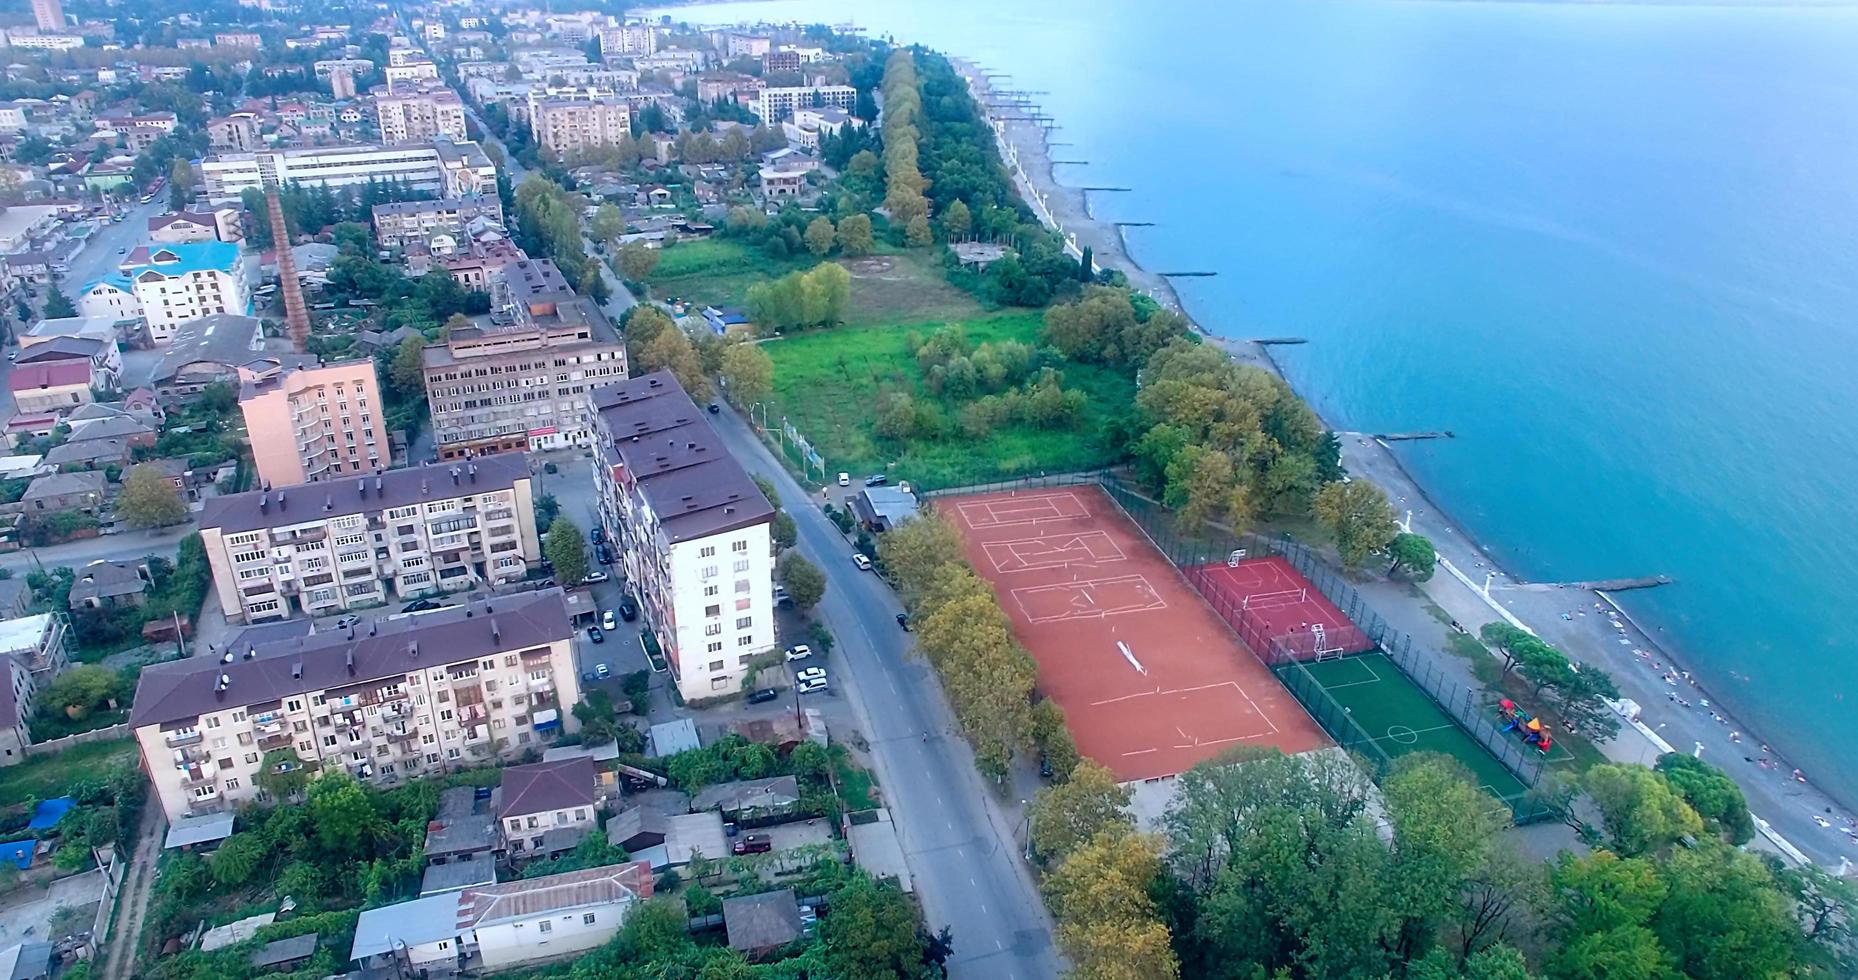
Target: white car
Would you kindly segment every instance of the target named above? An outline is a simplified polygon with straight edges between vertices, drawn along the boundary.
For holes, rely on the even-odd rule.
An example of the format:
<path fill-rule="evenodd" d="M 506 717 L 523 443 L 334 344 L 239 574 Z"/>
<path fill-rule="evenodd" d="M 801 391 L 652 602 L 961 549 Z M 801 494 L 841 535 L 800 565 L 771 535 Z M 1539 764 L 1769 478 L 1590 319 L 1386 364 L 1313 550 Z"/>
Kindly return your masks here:
<path fill-rule="evenodd" d="M 793 662 L 809 658 L 811 654 L 810 648 L 806 645 L 802 644 L 788 648 L 785 652 L 784 656 L 786 662 Z"/>
<path fill-rule="evenodd" d="M 840 472 L 838 475 L 838 485 L 842 487 L 850 487 L 850 474 L 847 472 Z"/>
<path fill-rule="evenodd" d="M 872 569 L 872 563 L 868 557 L 861 553 L 856 553 L 851 556 L 852 563 L 859 569 L 867 571 Z"/>
<path fill-rule="evenodd" d="M 829 686 L 827 679 L 823 677 L 813 680 L 802 682 L 796 686 L 799 694 L 807 694 L 820 692 L 828 690 Z"/>
<path fill-rule="evenodd" d="M 795 673 L 795 680 L 803 684 L 813 681 L 824 681 L 827 675 L 824 668 L 815 666 L 801 669 Z"/>
<path fill-rule="evenodd" d="M 616 613 L 610 609 L 604 611 L 602 615 L 602 628 L 607 631 L 615 631 L 618 629 Z"/>
<path fill-rule="evenodd" d="M 610 577 L 608 573 L 604 571 L 596 570 L 586 576 L 583 580 L 584 583 L 590 584 L 604 582 L 608 581 Z"/>

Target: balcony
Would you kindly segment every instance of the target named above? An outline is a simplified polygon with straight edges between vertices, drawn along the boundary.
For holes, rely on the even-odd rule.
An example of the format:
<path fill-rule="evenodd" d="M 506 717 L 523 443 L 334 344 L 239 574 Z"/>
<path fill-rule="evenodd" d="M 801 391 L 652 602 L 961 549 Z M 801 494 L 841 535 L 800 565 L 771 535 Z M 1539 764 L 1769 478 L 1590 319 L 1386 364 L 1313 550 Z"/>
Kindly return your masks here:
<path fill-rule="evenodd" d="M 552 676 L 545 676 L 540 678 L 531 677 L 527 679 L 527 690 L 532 692 L 547 691 L 552 691 L 555 687 Z"/>
<path fill-rule="evenodd" d="M 165 737 L 166 744 L 172 747 L 178 747 L 199 744 L 203 738 L 202 734 L 196 730 L 168 732 Z"/>
<path fill-rule="evenodd" d="M 264 735 L 258 739 L 257 744 L 260 749 L 267 752 L 291 747 L 293 740 L 291 734 L 286 731 L 274 734 Z"/>
<path fill-rule="evenodd" d="M 191 789 L 214 781 L 217 775 L 217 768 L 209 764 L 198 764 L 189 766 L 179 767 L 181 784 Z"/>

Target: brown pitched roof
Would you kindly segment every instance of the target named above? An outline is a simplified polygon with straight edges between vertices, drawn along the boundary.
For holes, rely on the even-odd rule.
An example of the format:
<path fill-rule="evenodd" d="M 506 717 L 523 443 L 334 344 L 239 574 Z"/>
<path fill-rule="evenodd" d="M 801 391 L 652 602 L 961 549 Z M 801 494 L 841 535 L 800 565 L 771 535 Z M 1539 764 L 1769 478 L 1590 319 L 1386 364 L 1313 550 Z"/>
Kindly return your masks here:
<path fill-rule="evenodd" d="M 505 490 L 530 476 L 525 455 L 517 453 L 488 456 L 448 466 L 436 465 L 389 470 L 379 475 L 363 475 L 305 485 L 208 498 L 201 513 L 200 526 L 232 533 L 323 520 L 467 495 Z"/>
<path fill-rule="evenodd" d="M 510 767 L 505 770 L 502 777 L 499 819 L 594 804 L 595 771 L 592 758 L 583 756 L 570 759 Z"/>
<path fill-rule="evenodd" d="M 416 670 L 440 666 L 564 640 L 572 636 L 563 593 L 555 588 L 454 606 L 405 618 L 372 622 L 365 628 L 314 633 L 237 650 L 232 663 L 201 656 L 149 666 L 140 676 L 131 719 L 132 727 L 192 720 L 205 713 L 309 692 L 344 688 L 397 677 Z M 226 679 L 226 691 L 217 691 L 222 674 Z"/>
<path fill-rule="evenodd" d="M 538 915 L 615 902 L 629 898 L 646 899 L 652 896 L 653 882 L 649 861 L 633 862 L 467 889 L 460 893 L 458 923 L 460 933 L 500 922 L 531 918 Z"/>

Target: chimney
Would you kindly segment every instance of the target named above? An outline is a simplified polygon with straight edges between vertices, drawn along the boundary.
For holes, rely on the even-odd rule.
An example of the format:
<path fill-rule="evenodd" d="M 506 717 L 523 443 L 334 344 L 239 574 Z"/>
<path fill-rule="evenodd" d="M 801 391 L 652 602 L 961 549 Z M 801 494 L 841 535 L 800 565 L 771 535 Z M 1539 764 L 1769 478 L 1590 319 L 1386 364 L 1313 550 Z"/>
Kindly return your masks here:
<path fill-rule="evenodd" d="M 367 486 L 365 477 L 358 481 L 358 491 L 360 499 L 366 499 Z"/>
<path fill-rule="evenodd" d="M 346 669 L 349 674 L 353 675 L 357 672 L 355 663 L 353 650 L 346 651 Z"/>
<path fill-rule="evenodd" d="M 457 466 L 451 467 L 449 472 L 454 486 L 460 485 L 461 471 Z"/>
<path fill-rule="evenodd" d="M 477 468 L 475 463 L 470 463 L 468 467 L 468 478 L 471 483 L 475 483 L 477 476 Z"/>
<path fill-rule="evenodd" d="M 323 510 L 326 512 L 333 510 L 333 494 L 326 494 L 325 502 Z"/>
<path fill-rule="evenodd" d="M 229 650 L 221 657 L 221 662 L 229 664 L 233 662 L 235 658 L 234 654 Z"/>
<path fill-rule="evenodd" d="M 269 500 L 269 496 L 268 492 L 261 492 L 260 508 L 261 514 L 268 513 Z"/>
<path fill-rule="evenodd" d="M 277 186 L 273 183 L 265 187 L 266 207 L 276 249 L 279 281 L 278 285 L 285 302 L 287 330 L 294 351 L 299 354 L 306 353 L 311 326 L 299 279 L 296 272 L 286 220 L 282 208 Z"/>
<path fill-rule="evenodd" d="M 427 482 L 423 477 L 420 486 L 420 492 L 423 497 L 429 494 L 429 487 Z"/>
<path fill-rule="evenodd" d="M 278 503 L 280 508 L 280 512 L 284 511 L 287 507 L 286 492 L 280 489 L 278 496 Z"/>
<path fill-rule="evenodd" d="M 496 621 L 493 616 L 490 623 L 493 642 L 500 643 L 501 637 L 500 630 Z"/>
<path fill-rule="evenodd" d="M 244 655 L 244 659 L 249 660 L 255 659 L 255 647 L 248 647 L 248 648 Z"/>
<path fill-rule="evenodd" d="M 373 636 L 377 635 L 377 629 L 375 623 L 371 621 L 369 625 L 369 636 Z"/>
<path fill-rule="evenodd" d="M 377 474 L 375 481 L 375 490 L 377 498 L 383 497 L 383 479 Z"/>
<path fill-rule="evenodd" d="M 293 679 L 301 679 L 303 672 L 303 663 L 299 660 L 293 664 L 292 673 Z"/>

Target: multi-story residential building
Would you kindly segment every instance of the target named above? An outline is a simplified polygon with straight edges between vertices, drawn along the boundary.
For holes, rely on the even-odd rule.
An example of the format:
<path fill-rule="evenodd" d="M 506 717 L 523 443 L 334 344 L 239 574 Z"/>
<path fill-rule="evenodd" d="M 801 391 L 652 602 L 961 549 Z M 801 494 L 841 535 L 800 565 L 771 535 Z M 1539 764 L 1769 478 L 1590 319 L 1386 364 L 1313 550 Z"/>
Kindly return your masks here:
<path fill-rule="evenodd" d="M 57 34 L 48 33 L 33 35 L 9 35 L 8 42 L 11 47 L 21 49 L 50 50 L 72 50 L 84 47 L 85 41 L 84 36 L 72 34 Z"/>
<path fill-rule="evenodd" d="M 37 27 L 42 31 L 60 31 L 67 25 L 60 0 L 32 0 L 31 5 Z"/>
<path fill-rule="evenodd" d="M 223 32 L 214 34 L 213 43 L 215 47 L 224 48 L 230 48 L 257 49 L 263 47 L 263 38 L 255 32 Z"/>
<path fill-rule="evenodd" d="M 796 73 L 802 70 L 803 61 L 801 55 L 798 51 L 783 49 L 766 52 L 762 57 L 763 69 L 764 74 L 785 72 L 790 73 Z"/>
<path fill-rule="evenodd" d="M 248 623 L 289 617 L 297 608 L 312 615 L 383 604 L 391 597 L 408 598 L 522 579 L 541 559 L 534 519 L 531 480 L 524 456 L 508 455 L 443 466 L 431 465 L 210 498 L 200 515 L 201 532 L 222 609 L 229 620 Z"/>
<path fill-rule="evenodd" d="M 391 64 L 384 69 L 390 93 L 397 92 L 407 89 L 416 89 L 429 80 L 435 81 L 440 77 L 436 64 L 428 60 L 424 60 L 395 65 Z"/>
<path fill-rule="evenodd" d="M 594 304 L 575 295 L 551 260 L 524 260 L 507 263 L 492 279 L 493 319 L 450 332 L 445 342 L 425 348 L 423 367 L 436 448 L 442 459 L 516 451 L 540 450 L 589 445 L 592 421 L 584 394 L 590 387 L 626 377 L 626 350 Z"/>
<path fill-rule="evenodd" d="M 362 359 L 293 368 L 267 361 L 260 369 L 241 368 L 242 383 L 239 400 L 259 478 L 271 486 L 285 486 L 374 472 L 392 463 L 392 454 L 383 420 L 383 409 L 373 360 Z"/>
<path fill-rule="evenodd" d="M 372 181 L 401 181 L 411 189 L 449 198 L 494 193 L 497 170 L 477 143 L 436 140 L 430 143 L 388 147 L 369 145 L 318 147 L 214 155 L 199 165 L 207 196 L 215 204 L 234 203 L 244 189 L 261 189 L 267 182 L 296 183 L 311 187 L 358 187 Z"/>
<path fill-rule="evenodd" d="M 28 415 L 43 414 L 62 414 L 93 400 L 92 388 L 95 381 L 89 360 L 60 360 L 47 363 L 16 365 L 8 376 L 7 383 L 17 412 Z"/>
<path fill-rule="evenodd" d="M 138 246 L 120 263 L 117 273 L 87 285 L 79 297 L 80 311 L 88 316 L 114 316 L 119 319 L 143 318 L 154 343 L 167 343 L 183 322 L 218 313 L 245 315 L 252 311 L 246 259 L 239 245 L 230 242 L 208 241 Z M 124 293 L 134 301 L 124 301 Z"/>
<path fill-rule="evenodd" d="M 255 113 L 239 112 L 220 117 L 214 117 L 208 120 L 207 126 L 210 148 L 216 151 L 249 151 L 258 149 L 261 144 L 259 137 L 260 123 Z"/>
<path fill-rule="evenodd" d="M 441 139 L 462 142 L 467 140 L 463 103 L 457 93 L 445 88 L 424 88 L 379 96 L 375 103 L 382 140 L 387 143 L 420 142 Z"/>
<path fill-rule="evenodd" d="M 657 35 L 651 26 L 642 24 L 603 27 L 599 33 L 602 60 L 609 60 L 640 55 L 651 55 L 657 51 Z"/>
<path fill-rule="evenodd" d="M 0 766 L 10 766 L 24 761 L 26 747 L 31 744 L 30 722 L 32 718 L 36 689 L 29 673 L 9 658 L 0 657 Z"/>
<path fill-rule="evenodd" d="M 539 98 L 532 92 L 530 99 L 530 125 L 538 143 L 543 147 L 557 154 L 565 154 L 572 150 L 613 144 L 630 135 L 631 111 L 627 100 L 615 97 L 580 100 L 556 98 Z"/>
<path fill-rule="evenodd" d="M 401 249 L 417 243 L 425 245 L 430 254 L 441 255 L 454 254 L 466 245 L 465 229 L 480 217 L 502 226 L 504 219 L 500 198 L 494 194 L 473 197 L 389 203 L 373 206 L 372 216 L 377 242 L 382 249 Z M 441 238 L 450 238 L 449 248 L 435 241 Z"/>
<path fill-rule="evenodd" d="M 240 242 L 244 237 L 241 215 L 241 209 L 228 207 L 209 212 L 182 212 L 150 217 L 148 221 L 148 237 L 153 243 L 176 244 L 207 241 Z"/>
<path fill-rule="evenodd" d="M 170 820 L 268 800 L 260 784 L 261 774 L 300 766 L 321 772 L 343 771 L 384 786 L 412 777 L 519 756 L 579 727 L 568 708 L 580 698 L 566 604 L 560 589 L 549 589 L 390 618 L 337 630 L 233 646 L 218 656 L 199 656 L 152 666 L 141 673 L 130 723 L 159 803 Z"/>
<path fill-rule="evenodd" d="M 771 46 L 771 39 L 765 36 L 730 33 L 726 40 L 726 51 L 730 59 L 745 58 L 760 58 L 769 53 Z"/>
<path fill-rule="evenodd" d="M 330 73 L 329 79 L 332 97 L 338 100 L 347 100 L 357 98 L 357 88 L 353 73 L 346 69 L 336 69 Z"/>
<path fill-rule="evenodd" d="M 594 389 L 589 397 L 597 413 L 594 467 L 604 530 L 618 546 L 628 582 L 642 604 L 645 619 L 668 660 L 681 695 L 689 701 L 738 692 L 751 660 L 774 647 L 771 538 L 772 506 L 739 463 L 722 446 L 707 418 L 667 370 Z"/>
<path fill-rule="evenodd" d="M 498 791 L 497 818 L 501 838 L 513 858 L 544 856 L 551 852 L 571 849 L 583 836 L 598 828 L 595 766 L 590 756 L 570 758 L 507 768 Z"/>
<path fill-rule="evenodd" d="M 353 76 L 364 76 L 373 71 L 375 66 L 371 60 L 356 58 L 343 58 L 314 61 L 312 68 L 316 77 L 320 79 L 328 78 L 337 71 L 346 71 Z"/>
<path fill-rule="evenodd" d="M 836 108 L 850 111 L 856 103 L 856 89 L 850 86 L 827 85 L 823 86 L 766 87 L 758 92 L 756 111 L 765 124 L 772 126 L 794 115 L 800 108 Z"/>

